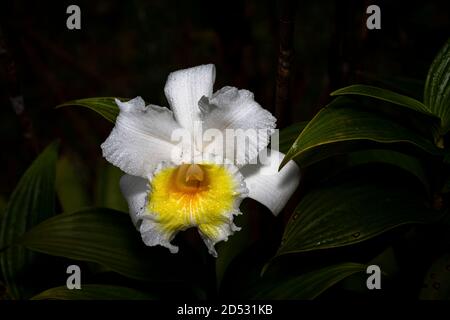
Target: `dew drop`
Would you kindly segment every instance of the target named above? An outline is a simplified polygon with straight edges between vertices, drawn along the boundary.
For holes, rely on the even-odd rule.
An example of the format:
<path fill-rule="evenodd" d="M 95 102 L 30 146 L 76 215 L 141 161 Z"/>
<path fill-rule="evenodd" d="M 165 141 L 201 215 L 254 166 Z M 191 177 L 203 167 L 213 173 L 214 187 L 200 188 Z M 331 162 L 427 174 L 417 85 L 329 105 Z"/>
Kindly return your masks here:
<path fill-rule="evenodd" d="M 357 238 L 360 236 L 360 232 L 357 232 L 351 235 L 354 237 Z"/>
<path fill-rule="evenodd" d="M 433 288 L 437 290 L 440 288 L 440 283 L 436 282 L 433 283 Z"/>
<path fill-rule="evenodd" d="M 298 214 L 294 214 L 292 218 L 294 222 L 298 217 Z"/>

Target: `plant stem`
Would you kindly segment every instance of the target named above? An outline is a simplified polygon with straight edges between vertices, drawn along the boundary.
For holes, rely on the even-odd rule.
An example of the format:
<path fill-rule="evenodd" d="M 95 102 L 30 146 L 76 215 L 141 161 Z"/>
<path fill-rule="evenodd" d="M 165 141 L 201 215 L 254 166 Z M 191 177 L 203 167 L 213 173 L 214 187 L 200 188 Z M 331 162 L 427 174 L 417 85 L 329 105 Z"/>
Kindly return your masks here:
<path fill-rule="evenodd" d="M 290 100 L 289 89 L 289 82 L 294 50 L 294 43 L 293 39 L 294 33 L 294 26 L 296 2 L 295 0 L 282 0 L 280 6 L 279 33 L 279 47 L 277 72 L 276 89 L 275 114 L 278 121 L 278 127 L 285 127 L 287 124 L 290 117 L 288 113 Z"/>

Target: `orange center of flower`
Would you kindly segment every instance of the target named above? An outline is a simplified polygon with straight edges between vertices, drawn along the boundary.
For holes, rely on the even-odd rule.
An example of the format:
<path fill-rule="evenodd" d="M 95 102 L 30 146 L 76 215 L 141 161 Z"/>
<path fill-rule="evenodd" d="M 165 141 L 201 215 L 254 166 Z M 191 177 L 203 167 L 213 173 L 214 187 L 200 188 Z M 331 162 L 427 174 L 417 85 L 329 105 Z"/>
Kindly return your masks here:
<path fill-rule="evenodd" d="M 171 180 L 172 184 L 171 186 L 175 192 L 176 191 L 186 193 L 195 193 L 206 190 L 209 185 L 209 178 L 208 174 L 203 165 L 195 164 L 184 164 L 179 166 L 173 171 Z"/>

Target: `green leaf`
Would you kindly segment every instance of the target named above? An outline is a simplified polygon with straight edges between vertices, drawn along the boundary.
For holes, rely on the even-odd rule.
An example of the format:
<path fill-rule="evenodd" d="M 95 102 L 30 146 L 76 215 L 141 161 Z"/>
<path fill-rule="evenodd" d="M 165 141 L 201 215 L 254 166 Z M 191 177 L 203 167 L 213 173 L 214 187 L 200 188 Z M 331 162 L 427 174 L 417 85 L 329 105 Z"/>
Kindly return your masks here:
<path fill-rule="evenodd" d="M 431 300 L 450 300 L 450 254 L 447 253 L 435 261 L 427 272 L 422 289 L 420 293 L 420 299 Z"/>
<path fill-rule="evenodd" d="M 399 268 L 395 253 L 392 247 L 389 247 L 384 250 L 378 255 L 367 263 L 367 266 L 374 265 L 378 266 L 381 270 L 381 274 L 386 277 L 386 280 L 395 276 L 399 272 Z M 342 281 L 339 288 L 348 291 L 352 291 L 359 294 L 367 294 L 368 290 L 366 282 L 368 274 L 364 273 L 363 274 L 359 273 L 359 274 L 352 275 Z"/>
<path fill-rule="evenodd" d="M 425 85 L 424 98 L 424 103 L 430 108 L 431 112 L 441 119 L 442 134 L 449 132 L 450 126 L 450 39 L 448 39 L 446 43 L 436 56 L 430 67 Z"/>
<path fill-rule="evenodd" d="M 284 129 L 280 130 L 279 137 L 279 148 L 280 152 L 284 153 L 288 152 L 289 149 L 299 135 L 308 123 L 308 121 L 302 121 L 304 122 L 299 122 L 288 127 Z"/>
<path fill-rule="evenodd" d="M 120 179 L 124 174 L 120 169 L 110 164 L 105 161 L 101 161 L 98 167 L 97 171 L 97 175 L 95 183 L 95 206 L 100 207 L 105 207 L 118 210 L 124 212 L 128 212 L 128 207 L 127 203 L 122 194 L 120 190 Z"/>
<path fill-rule="evenodd" d="M 172 255 L 161 248 L 149 248 L 144 245 L 139 234 L 133 226 L 129 217 L 121 212 L 105 208 L 91 208 L 76 212 L 58 215 L 43 222 L 30 230 L 21 239 L 19 243 L 32 250 L 52 255 L 66 257 L 71 259 L 94 262 L 102 265 L 118 273 L 131 278 L 143 280 L 154 280 L 175 279 L 182 274 L 178 270 L 176 275 L 171 273 L 180 262 Z"/>
<path fill-rule="evenodd" d="M 318 188 L 307 194 L 302 200 L 291 217 L 286 227 L 281 245 L 276 256 L 287 254 L 339 247 L 353 244 L 364 241 L 396 227 L 407 224 L 420 223 L 432 223 L 441 216 L 430 209 L 426 199 L 418 192 L 385 177 L 367 179 L 367 177 L 352 178 L 344 183 L 336 183 Z"/>
<path fill-rule="evenodd" d="M 150 300 L 155 299 L 155 297 L 146 293 L 129 288 L 118 286 L 92 284 L 85 285 L 82 285 L 81 289 L 70 290 L 65 286 L 57 287 L 46 290 L 31 298 L 31 300 Z"/>
<path fill-rule="evenodd" d="M 25 172 L 12 194 L 3 218 L 0 231 L 0 248 L 4 248 L 11 244 L 33 226 L 48 217 L 54 215 L 55 195 L 55 176 L 58 144 L 54 143 L 46 148 Z M 24 297 L 29 293 L 24 282 L 24 274 L 29 271 L 36 256 L 24 248 L 19 246 L 12 246 L 0 254 L 0 262 L 3 276 L 10 295 L 17 300 Z"/>
<path fill-rule="evenodd" d="M 365 164 L 370 163 L 383 163 L 392 165 L 402 169 L 409 173 L 413 175 L 424 185 L 427 190 L 429 190 L 429 184 L 427 176 L 421 163 L 417 158 L 396 151 L 379 149 L 373 149 L 371 150 L 365 150 L 353 152 L 349 153 L 347 162 L 349 166 L 353 166 Z"/>
<path fill-rule="evenodd" d="M 339 89 L 331 93 L 331 96 L 350 95 L 354 95 L 365 96 L 385 101 L 401 106 L 409 108 L 409 109 L 429 115 L 433 115 L 428 107 L 421 102 L 413 98 L 394 92 L 389 90 L 367 85 L 359 85 L 353 85 Z"/>
<path fill-rule="evenodd" d="M 351 263 L 343 263 L 330 266 L 281 281 L 258 287 L 256 293 L 250 298 L 260 300 L 268 299 L 285 300 L 310 300 L 315 298 L 328 289 L 344 279 L 354 274 L 366 271 L 366 266 L 361 264 Z"/>
<path fill-rule="evenodd" d="M 67 156 L 63 156 L 58 160 L 56 178 L 56 191 L 60 202 L 64 212 L 72 212 L 83 207 L 87 207 L 89 203 L 87 192 L 87 186 L 83 183 L 82 178 L 79 173 L 79 170 L 73 160 Z"/>
<path fill-rule="evenodd" d="M 375 74 L 365 72 L 362 75 L 363 79 L 368 80 L 376 86 L 383 86 L 388 88 L 393 91 L 398 92 L 413 98 L 422 102 L 423 98 L 423 90 L 425 83 L 425 79 L 420 79 L 402 76 L 396 76 L 385 74 L 384 72 Z"/>
<path fill-rule="evenodd" d="M 95 98 L 90 98 L 74 100 L 66 102 L 57 106 L 57 108 L 68 106 L 80 106 L 88 108 L 98 113 L 110 122 L 115 123 L 116 118 L 120 112 L 119 108 L 115 102 L 114 97 L 93 97 Z M 129 99 L 119 98 L 123 102 Z"/>
<path fill-rule="evenodd" d="M 375 113 L 359 109 L 351 104 L 353 103 L 347 99 L 339 97 L 332 102 L 318 113 L 308 124 L 296 140 L 284 158 L 280 167 L 281 168 L 290 160 L 295 158 L 302 166 L 302 159 L 308 157 L 308 153 L 315 153 L 317 148 L 326 146 L 330 144 L 334 144 L 351 141 L 372 141 L 380 143 L 406 143 L 417 147 L 432 154 L 440 154 L 439 150 L 433 143 L 414 132 L 389 119 Z"/>

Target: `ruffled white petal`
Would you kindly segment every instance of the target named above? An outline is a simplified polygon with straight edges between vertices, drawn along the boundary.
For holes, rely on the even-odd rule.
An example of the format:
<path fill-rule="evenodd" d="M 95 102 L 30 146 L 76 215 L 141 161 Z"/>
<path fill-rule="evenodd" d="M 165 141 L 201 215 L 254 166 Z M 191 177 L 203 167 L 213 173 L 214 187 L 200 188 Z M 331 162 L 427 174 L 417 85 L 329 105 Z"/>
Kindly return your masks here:
<path fill-rule="evenodd" d="M 151 219 L 151 216 L 147 216 L 144 214 L 147 198 L 150 190 L 148 180 L 143 178 L 130 175 L 125 175 L 121 177 L 120 184 L 121 191 L 127 202 L 129 207 L 129 213 L 134 225 L 141 234 L 143 242 L 148 246 L 152 246 L 161 245 L 168 248 L 173 253 L 178 252 L 178 248 L 170 243 L 174 235 L 166 232 L 163 232 L 158 223 Z"/>
<path fill-rule="evenodd" d="M 138 216 L 139 214 L 144 208 L 149 188 L 147 179 L 126 174 L 121 177 L 120 182 L 120 188 L 122 193 L 128 204 L 129 209 L 129 213 L 135 227 L 139 229 L 140 222 Z"/>
<path fill-rule="evenodd" d="M 222 241 L 227 241 L 229 236 L 233 235 L 235 231 L 239 231 L 242 229 L 234 224 L 232 216 L 242 214 L 238 209 L 229 214 L 231 218 L 220 225 L 217 226 L 199 225 L 199 233 L 204 242 L 208 249 L 208 252 L 215 257 L 219 256 L 218 255 L 215 249 L 215 244 Z M 204 228 L 214 228 L 215 232 L 217 236 L 213 238 L 209 237 L 205 232 L 203 232 Z"/>
<path fill-rule="evenodd" d="M 271 210 L 274 215 L 278 215 L 298 186 L 300 179 L 300 172 L 299 168 L 295 162 L 291 160 L 278 173 L 278 168 L 284 158 L 284 154 L 277 151 L 273 150 L 266 157 L 267 161 L 264 160 L 262 154 L 266 154 L 265 149 L 260 155 L 260 163 L 256 165 L 248 165 L 242 168 L 241 171 L 245 178 L 246 185 L 249 191 L 249 197 L 261 203 Z"/>
<path fill-rule="evenodd" d="M 199 100 L 203 96 L 211 97 L 213 90 L 213 86 L 215 79 L 215 68 L 213 64 L 209 64 L 181 70 L 171 73 L 168 77 L 164 90 L 167 99 L 178 123 L 184 128 L 194 132 L 194 124 L 200 120 L 200 111 L 198 105 Z"/>
<path fill-rule="evenodd" d="M 105 158 L 126 173 L 145 178 L 153 171 L 158 163 L 165 160 L 174 160 L 181 152 L 171 140 L 172 132 L 176 129 L 180 128 L 176 122 L 171 111 L 168 108 L 151 105 L 146 107 L 144 101 L 139 97 L 127 102 L 121 102 L 116 99 L 120 112 L 114 128 L 109 136 L 101 146 Z"/>
<path fill-rule="evenodd" d="M 202 148 L 204 152 L 220 154 L 240 167 L 255 159 L 260 151 L 267 147 L 268 143 L 276 125 L 276 120 L 271 113 L 261 107 L 254 99 L 254 94 L 247 90 L 239 90 L 233 87 L 224 87 L 213 94 L 211 98 L 203 97 L 199 104 L 202 111 L 203 127 L 204 132 L 212 132 L 210 142 L 204 142 Z M 217 131 L 217 136 L 213 133 Z"/>
<path fill-rule="evenodd" d="M 171 253 L 178 253 L 179 248 L 171 243 L 175 235 L 176 234 L 162 231 L 160 224 L 151 219 L 143 219 L 140 227 L 140 231 L 143 242 L 148 246 L 155 246 L 160 245 L 169 249 Z"/>

